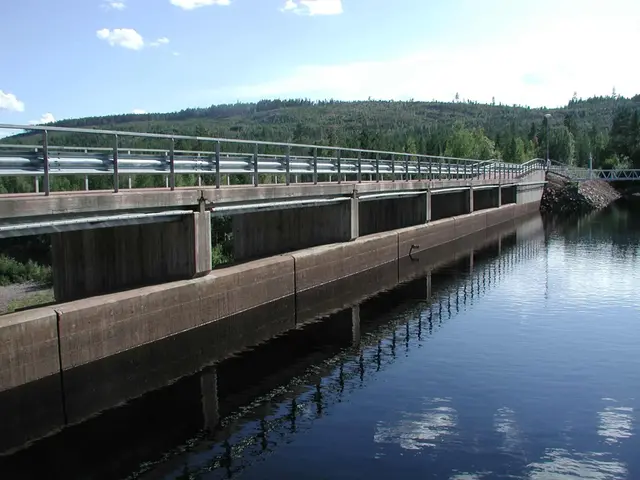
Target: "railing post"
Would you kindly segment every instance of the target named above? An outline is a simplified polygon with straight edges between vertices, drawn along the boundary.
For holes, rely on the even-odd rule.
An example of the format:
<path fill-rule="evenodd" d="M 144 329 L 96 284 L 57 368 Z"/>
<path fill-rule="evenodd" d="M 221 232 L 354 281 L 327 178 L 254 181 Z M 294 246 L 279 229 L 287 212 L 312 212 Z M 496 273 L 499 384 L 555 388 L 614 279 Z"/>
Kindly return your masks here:
<path fill-rule="evenodd" d="M 113 159 L 114 177 L 113 179 L 114 193 L 118 193 L 119 189 L 119 171 L 118 152 L 119 144 L 118 140 L 118 136 L 116 133 L 114 136 L 113 155 Z"/>
<path fill-rule="evenodd" d="M 172 136 L 170 146 L 170 171 L 169 186 L 171 190 L 175 190 L 175 151 L 174 153 L 175 147 L 175 140 Z"/>
<path fill-rule="evenodd" d="M 379 153 L 376 153 L 376 182 L 379 182 L 380 180 L 379 159 Z"/>
<path fill-rule="evenodd" d="M 423 157 L 419 156 L 417 158 L 417 179 L 418 181 L 422 180 L 422 175 L 421 168 L 422 158 Z"/>
<path fill-rule="evenodd" d="M 253 161 L 253 184 L 256 188 L 259 184 L 258 161 L 258 144 L 254 144 Z"/>
<path fill-rule="evenodd" d="M 317 147 L 315 147 L 313 153 L 313 183 L 315 186 L 318 182 L 318 151 Z"/>
<path fill-rule="evenodd" d="M 44 168 L 43 189 L 46 196 L 50 195 L 50 173 L 49 164 L 48 141 L 48 134 L 47 130 L 43 130 L 43 156 Z"/>
<path fill-rule="evenodd" d="M 341 178 L 341 152 L 339 148 L 336 152 L 337 166 L 338 180 L 338 184 L 340 184 L 342 179 Z"/>
<path fill-rule="evenodd" d="M 362 178 L 362 164 L 361 151 L 357 151 L 357 182 L 361 184 Z"/>
<path fill-rule="evenodd" d="M 409 155 L 405 155 L 405 181 L 409 181 Z"/>
<path fill-rule="evenodd" d="M 286 150 L 285 162 L 286 172 L 285 177 L 287 187 L 289 184 L 290 186 L 290 152 L 291 148 L 288 144 Z"/>
<path fill-rule="evenodd" d="M 391 156 L 391 168 L 392 178 L 392 182 L 395 182 L 395 156 L 393 153 Z"/>
<path fill-rule="evenodd" d="M 220 188 L 221 175 L 220 172 L 221 168 L 220 161 L 220 154 L 221 146 L 219 141 L 218 140 L 215 144 L 215 186 L 216 188 Z"/>

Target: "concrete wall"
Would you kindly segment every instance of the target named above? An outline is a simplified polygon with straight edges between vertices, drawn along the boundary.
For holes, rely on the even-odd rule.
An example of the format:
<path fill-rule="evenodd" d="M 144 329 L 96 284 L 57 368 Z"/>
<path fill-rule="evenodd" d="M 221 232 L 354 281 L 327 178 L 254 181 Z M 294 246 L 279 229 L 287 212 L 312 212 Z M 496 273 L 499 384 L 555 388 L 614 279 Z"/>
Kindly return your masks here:
<path fill-rule="evenodd" d="M 505 187 L 501 188 L 501 205 L 516 203 L 517 201 L 517 186 L 511 186 L 509 187 Z"/>
<path fill-rule="evenodd" d="M 537 185 L 517 185 L 517 203 L 520 204 L 536 203 L 539 204 L 541 200 L 544 189 L 544 185 L 541 184 Z"/>
<path fill-rule="evenodd" d="M 521 205 L 510 205 L 398 230 L 361 237 L 351 242 L 327 245 L 216 270 L 202 277 L 100 296 L 3 316 L 0 325 L 0 351 L 3 388 L 10 388 L 56 373 L 57 369 L 67 370 L 225 318 L 278 299 L 298 294 L 352 275 L 396 263 L 399 259 L 513 220 L 518 216 L 536 210 L 536 201 Z"/>
<path fill-rule="evenodd" d="M 367 201 L 361 200 L 359 203 L 359 235 L 362 236 L 426 223 L 427 219 L 427 203 L 426 194 L 422 194 L 417 196 L 391 199 L 379 199 Z"/>
<path fill-rule="evenodd" d="M 438 220 L 459 215 L 470 213 L 470 206 L 471 202 L 470 197 L 470 190 L 466 188 L 466 190 L 447 193 L 442 193 L 432 192 L 431 197 L 431 220 Z"/>
<path fill-rule="evenodd" d="M 193 216 L 185 216 L 180 222 L 158 223 L 75 231 L 51 234 L 55 298 L 60 302 L 68 301 L 140 286 L 163 283 L 192 277 L 199 273 L 211 271 L 211 216 L 207 213 L 194 213 Z"/>
<path fill-rule="evenodd" d="M 352 203 L 347 200 L 337 204 L 318 207 L 310 207 L 251 213 L 232 216 L 234 259 L 239 261 L 263 257 L 325 244 L 349 241 L 353 237 L 351 221 L 352 215 Z"/>
<path fill-rule="evenodd" d="M 489 189 L 473 189 L 473 211 L 485 210 L 491 208 L 495 208 L 500 206 L 500 188 L 493 188 Z"/>

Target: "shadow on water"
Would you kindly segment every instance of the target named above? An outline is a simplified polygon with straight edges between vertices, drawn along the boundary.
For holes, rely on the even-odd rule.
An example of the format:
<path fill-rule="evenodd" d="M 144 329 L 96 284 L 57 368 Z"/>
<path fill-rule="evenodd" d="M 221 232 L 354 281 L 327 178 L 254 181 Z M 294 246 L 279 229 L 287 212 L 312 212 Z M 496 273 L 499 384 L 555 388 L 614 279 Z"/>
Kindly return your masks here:
<path fill-rule="evenodd" d="M 0 470 L 10 478 L 119 478 L 144 474 L 177 478 L 185 467 L 191 472 L 220 471 L 220 476 L 232 476 L 265 452 L 286 441 L 312 419 L 321 416 L 349 391 L 364 386 L 367 378 L 391 363 L 410 336 L 430 336 L 461 310 L 467 308 L 499 282 L 509 267 L 537 255 L 545 235 L 540 215 L 534 215 L 522 221 L 499 226 L 420 253 L 343 280 L 226 319 L 65 372 L 63 394 L 57 377 L 0 394 L 3 423 L 0 438 Z M 428 304 L 428 316 L 420 315 Z M 24 442 L 47 435 L 29 444 Z"/>

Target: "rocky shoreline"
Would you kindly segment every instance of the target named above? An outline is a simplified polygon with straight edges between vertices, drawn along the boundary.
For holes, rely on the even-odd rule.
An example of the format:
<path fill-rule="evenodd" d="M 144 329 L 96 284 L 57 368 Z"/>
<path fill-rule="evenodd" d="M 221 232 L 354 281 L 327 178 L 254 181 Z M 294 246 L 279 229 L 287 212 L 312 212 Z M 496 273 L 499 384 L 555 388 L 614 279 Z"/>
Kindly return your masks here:
<path fill-rule="evenodd" d="M 584 213 L 602 209 L 621 198 L 621 194 L 608 183 L 602 180 L 590 180 L 583 182 L 574 182 L 563 176 L 552 173 L 546 175 L 547 183 L 542 197 L 540 210 L 545 213 L 564 214 Z"/>

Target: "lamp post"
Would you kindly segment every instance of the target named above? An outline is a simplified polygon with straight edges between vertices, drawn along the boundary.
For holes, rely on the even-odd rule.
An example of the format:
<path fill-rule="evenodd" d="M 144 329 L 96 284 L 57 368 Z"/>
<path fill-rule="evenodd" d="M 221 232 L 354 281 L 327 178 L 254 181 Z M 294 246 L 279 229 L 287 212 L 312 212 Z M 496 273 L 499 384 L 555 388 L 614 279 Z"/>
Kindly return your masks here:
<path fill-rule="evenodd" d="M 546 115 L 545 113 L 546 123 L 546 163 L 547 169 L 548 171 L 550 166 L 549 149 L 549 119 L 551 118 L 551 114 L 547 113 Z"/>

